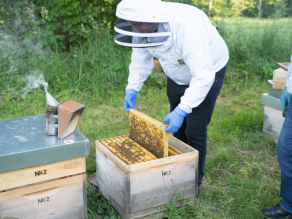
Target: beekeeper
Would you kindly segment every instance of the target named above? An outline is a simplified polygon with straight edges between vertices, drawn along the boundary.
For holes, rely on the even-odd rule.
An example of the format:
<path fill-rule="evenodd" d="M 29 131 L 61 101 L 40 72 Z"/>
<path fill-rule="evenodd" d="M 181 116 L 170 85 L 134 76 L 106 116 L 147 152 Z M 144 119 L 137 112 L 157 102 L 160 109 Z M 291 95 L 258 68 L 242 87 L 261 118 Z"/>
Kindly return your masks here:
<path fill-rule="evenodd" d="M 135 108 L 137 94 L 140 90 L 144 81 L 148 78 L 152 71 L 154 66 L 153 61 L 153 56 L 158 58 L 167 77 L 167 93 L 170 104 L 170 112 L 165 118 L 163 122 L 165 125 L 169 120 L 169 126 L 165 130 L 169 132 L 173 132 L 175 137 L 186 143 L 199 151 L 199 176 L 198 183 L 200 192 L 200 186 L 204 174 L 205 162 L 207 147 L 207 127 L 211 119 L 217 97 L 221 90 L 226 70 L 226 66 L 229 58 L 228 48 L 216 29 L 211 23 L 205 13 L 197 8 L 189 5 L 179 3 L 163 2 L 160 0 L 123 0 L 118 4 L 116 13 L 117 18 L 115 29 L 115 42 L 121 45 L 126 46 L 133 47 L 129 71 L 130 71 L 124 104 L 125 110 L 129 112 L 129 108 Z"/>
<path fill-rule="evenodd" d="M 283 199 L 282 202 L 274 206 L 267 207 L 262 210 L 262 214 L 268 218 L 292 218 L 292 100 L 291 102 L 292 94 L 292 64 L 290 64 L 288 68 L 288 78 L 284 89 L 281 95 L 281 103 L 283 110 L 287 106 L 285 119 L 279 138 L 277 148 L 278 160 L 280 165 L 281 173 L 281 183 L 280 194 Z M 291 63 L 292 61 L 292 55 L 291 57 Z"/>

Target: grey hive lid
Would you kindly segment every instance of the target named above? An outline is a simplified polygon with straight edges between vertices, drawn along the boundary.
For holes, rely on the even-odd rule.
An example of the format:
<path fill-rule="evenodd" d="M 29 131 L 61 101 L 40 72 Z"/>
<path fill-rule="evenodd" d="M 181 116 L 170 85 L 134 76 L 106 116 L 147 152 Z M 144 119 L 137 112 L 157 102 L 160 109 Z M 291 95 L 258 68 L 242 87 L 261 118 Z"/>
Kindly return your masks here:
<path fill-rule="evenodd" d="M 45 121 L 45 115 L 34 115 L 36 116 L 23 117 L 14 119 L 0 120 L 0 173 L 28 167 L 35 166 L 70 159 L 89 155 L 90 151 L 89 146 L 89 141 L 77 128 L 71 135 L 64 139 L 58 139 L 58 136 L 49 136 L 44 133 Z"/>
<path fill-rule="evenodd" d="M 263 93 L 261 96 L 261 104 L 271 107 L 278 110 L 283 111 L 281 104 L 281 100 L 273 93 Z"/>

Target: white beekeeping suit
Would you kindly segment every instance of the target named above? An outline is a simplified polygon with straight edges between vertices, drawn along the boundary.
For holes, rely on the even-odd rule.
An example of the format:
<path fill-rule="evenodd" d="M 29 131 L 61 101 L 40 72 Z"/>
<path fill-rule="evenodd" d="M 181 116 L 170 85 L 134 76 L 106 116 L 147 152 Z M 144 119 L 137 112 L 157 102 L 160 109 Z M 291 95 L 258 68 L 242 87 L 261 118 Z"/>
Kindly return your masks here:
<path fill-rule="evenodd" d="M 115 41 L 122 45 L 134 47 L 131 59 L 132 59 L 129 69 L 128 85 L 126 89 L 132 89 L 139 92 L 143 83 L 151 73 L 153 69 L 153 57 L 157 57 L 161 64 L 166 75 L 175 82 L 180 85 L 190 85 L 181 99 L 181 102 L 178 107 L 188 113 L 189 113 L 204 100 L 214 81 L 216 72 L 223 68 L 227 63 L 229 58 L 228 49 L 224 41 L 216 29 L 210 22 L 205 13 L 195 7 L 183 4 L 167 2 L 163 2 L 155 0 L 130 0 L 126 1 L 124 0 L 118 5 L 117 12 L 117 17 L 121 19 L 140 22 L 155 22 L 159 23 L 158 30 L 153 33 L 138 33 L 122 30 L 117 23 Z M 133 4 L 137 4 L 136 10 L 129 10 L 129 5 L 133 6 Z M 125 38 L 129 35 L 128 41 L 119 39 Z M 143 37 L 143 41 L 138 39 Z"/>
<path fill-rule="evenodd" d="M 170 113 L 162 120 L 165 125 L 169 120 L 169 125 L 164 131 L 172 132 L 174 137 L 186 143 L 199 151 L 198 184 L 198 195 L 204 174 L 206 152 L 207 154 L 207 127 L 211 119 L 217 98 L 221 90 L 226 72 L 226 66 L 229 58 L 228 49 L 224 41 L 216 29 L 211 23 L 205 13 L 193 6 L 178 3 L 162 2 L 159 0 L 122 0 L 117 7 L 117 20 L 115 28 L 115 42 L 121 45 L 133 47 L 127 87 L 124 102 L 124 107 L 126 111 L 135 108 L 137 93 L 153 70 L 153 56 L 158 58 L 164 71 L 167 76 L 167 94 L 170 105 Z"/>
<path fill-rule="evenodd" d="M 291 77 L 292 73 L 292 64 L 290 64 L 288 68 L 288 76 L 286 84 L 287 90 L 288 93 L 292 94 L 292 75 Z M 291 63 L 292 61 L 292 54 L 291 56 Z"/>

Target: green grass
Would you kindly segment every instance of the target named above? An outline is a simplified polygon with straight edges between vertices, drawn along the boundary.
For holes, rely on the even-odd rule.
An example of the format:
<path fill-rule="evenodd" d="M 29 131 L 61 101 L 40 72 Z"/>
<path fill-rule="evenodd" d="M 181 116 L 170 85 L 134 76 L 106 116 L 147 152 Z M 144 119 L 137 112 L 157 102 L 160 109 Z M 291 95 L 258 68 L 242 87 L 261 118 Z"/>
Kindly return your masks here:
<path fill-rule="evenodd" d="M 260 103 L 260 94 L 266 92 L 264 80 L 256 79 L 246 81 L 238 86 L 237 82 L 243 78 L 231 78 L 229 71 L 227 77 L 220 96 L 219 96 L 209 129 L 208 136 L 208 152 L 206 166 L 206 175 L 204 179 L 200 198 L 196 200 L 197 206 L 193 210 L 197 217 L 208 218 L 263 218 L 259 212 L 263 207 L 274 204 L 281 200 L 279 196 L 280 174 L 278 165 L 275 145 L 264 138 L 257 135 L 262 131 L 263 117 L 263 108 Z M 95 173 L 95 159 L 94 140 L 117 136 L 129 133 L 129 117 L 123 108 L 123 92 L 119 93 L 113 98 L 107 98 L 107 103 L 93 102 L 94 98 L 87 94 L 80 95 L 64 90 L 55 97 L 61 102 L 70 98 L 87 105 L 80 122 L 77 127 L 90 141 L 90 155 L 87 159 L 87 171 L 89 175 Z M 169 111 L 169 106 L 165 89 L 149 87 L 144 89 L 138 94 L 137 109 L 156 119 L 162 121 Z M 40 114 L 45 105 L 44 92 L 28 94 L 26 98 L 20 102 L 9 99 L 9 92 L 4 97 L 7 102 L 1 104 L 1 112 L 5 106 L 4 114 L 1 115 L 1 119 L 5 119 L 31 115 Z M 99 205 L 109 206 L 96 190 L 92 193 L 92 188 L 88 197 L 90 202 L 96 203 L 89 206 L 89 210 L 97 214 Z M 109 214 L 110 210 L 102 210 Z"/>
<path fill-rule="evenodd" d="M 288 39 L 291 34 L 291 29 L 287 30 L 292 20 L 286 19 L 273 21 L 269 20 L 248 19 L 248 20 L 223 20 L 218 27 L 228 45 L 230 52 L 230 60 L 223 88 L 217 102 L 211 122 L 208 128 L 208 150 L 206 164 L 206 174 L 204 178 L 201 195 L 196 201 L 196 208 L 186 203 L 184 206 L 185 218 L 194 213 L 197 218 L 264 218 L 260 212 L 264 207 L 278 203 L 282 199 L 279 195 L 280 179 L 280 171 L 277 160 L 276 145 L 262 135 L 263 115 L 263 107 L 260 103 L 261 93 L 267 92 L 265 78 L 272 79 L 272 70 L 276 68 L 275 61 L 289 61 L 292 46 Z M 49 84 L 48 90 L 60 103 L 70 99 L 87 105 L 77 128 L 90 140 L 90 155 L 87 159 L 87 174 L 95 174 L 95 159 L 94 140 L 129 134 L 129 115 L 123 109 L 124 90 L 127 83 L 128 67 L 130 60 L 130 49 L 115 45 L 112 39 L 106 32 L 102 32 L 98 42 L 83 43 L 68 53 L 58 53 L 46 50 L 42 59 L 34 60 L 33 68 L 37 67 L 40 73 L 44 74 L 46 80 Z M 20 95 L 20 87 L 26 85 L 22 80 L 16 83 L 17 77 L 8 77 L 4 70 L 0 69 L 0 102 L 0 119 L 7 119 L 38 114 L 41 114 L 46 104 L 43 89 L 29 91 L 24 99 Z M 154 76 L 147 80 L 137 98 L 137 109 L 161 122 L 170 110 L 165 85 Z M 103 198 L 96 188 L 91 185 L 88 188 L 88 212 L 90 219 L 95 215 L 107 215 L 109 219 L 114 217 L 114 212 L 108 201 Z M 176 212 L 169 204 L 169 217 L 173 219 Z M 39 57 L 32 55 L 31 59 Z"/>
<path fill-rule="evenodd" d="M 290 62 L 292 43 L 291 39 L 292 33 L 292 18 L 278 19 L 255 19 L 245 18 L 243 19 L 215 19 L 215 24 L 228 45 L 230 56 L 229 67 L 246 75 L 252 76 L 253 75 L 258 75 L 268 79 L 272 76 L 271 71 L 277 68 L 276 62 Z"/>

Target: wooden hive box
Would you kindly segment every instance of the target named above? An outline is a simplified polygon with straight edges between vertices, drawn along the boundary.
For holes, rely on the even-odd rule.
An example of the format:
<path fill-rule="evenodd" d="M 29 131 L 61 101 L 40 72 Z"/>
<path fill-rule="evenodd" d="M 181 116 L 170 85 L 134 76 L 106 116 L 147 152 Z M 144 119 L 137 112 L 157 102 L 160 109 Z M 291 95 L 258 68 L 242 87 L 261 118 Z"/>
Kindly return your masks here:
<path fill-rule="evenodd" d="M 148 160 L 142 161 L 141 159 L 133 160 L 128 164 L 129 160 L 122 160 L 122 155 L 117 155 L 113 149 L 113 145 L 109 145 L 110 142 L 129 137 L 128 135 L 118 137 L 100 140 L 96 141 L 96 179 L 99 189 L 104 196 L 111 201 L 113 206 L 124 219 L 128 219 L 137 218 L 156 213 L 165 209 L 165 204 L 173 201 L 179 190 L 183 191 L 186 198 L 192 198 L 196 195 L 198 180 L 198 151 L 194 149 L 172 136 L 168 137 L 169 149 L 169 157 L 159 158 L 148 156 Z"/>
<path fill-rule="evenodd" d="M 49 218 L 87 219 L 87 213 L 86 173 L 86 155 L 88 155 L 89 147 L 88 140 L 77 130 L 71 135 L 67 137 L 65 141 L 59 140 L 57 136 L 46 136 L 43 131 L 44 117 L 43 115 L 0 121 L 0 130 L 3 134 L 1 127 L 8 127 L 13 128 L 20 126 L 20 130 L 14 129 L 5 133 L 6 140 L 4 140 L 4 144 L 0 144 L 0 218 L 10 217 L 22 219 Z M 29 128 L 35 130 L 30 133 L 25 132 Z"/>
<path fill-rule="evenodd" d="M 271 140 L 277 144 L 278 143 L 278 139 L 280 135 L 285 118 L 282 115 L 283 111 L 265 105 L 264 108 L 264 116 L 263 127 L 263 131 L 268 134 Z"/>
<path fill-rule="evenodd" d="M 285 119 L 282 115 L 283 111 L 281 104 L 280 96 L 282 92 L 281 90 L 276 90 L 271 88 L 272 86 L 271 82 L 268 81 L 268 90 L 272 92 L 270 93 L 263 93 L 261 96 L 261 102 L 264 106 L 263 130 L 268 138 L 273 141 L 277 144 L 278 143 L 278 139 Z"/>
<path fill-rule="evenodd" d="M 275 89 L 279 89 L 283 90 L 285 88 L 287 77 L 288 79 L 288 72 L 287 70 L 282 68 L 279 68 L 273 71 L 273 88 Z"/>

